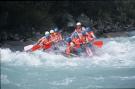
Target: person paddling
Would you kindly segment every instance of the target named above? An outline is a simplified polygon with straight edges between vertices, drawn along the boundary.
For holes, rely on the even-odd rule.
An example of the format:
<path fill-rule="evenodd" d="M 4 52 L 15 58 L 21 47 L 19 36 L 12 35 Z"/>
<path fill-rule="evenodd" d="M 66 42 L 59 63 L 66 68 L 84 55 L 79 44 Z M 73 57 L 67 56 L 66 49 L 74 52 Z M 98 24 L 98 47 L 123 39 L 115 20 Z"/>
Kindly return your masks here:
<path fill-rule="evenodd" d="M 55 38 L 56 39 L 55 42 L 55 49 L 58 50 L 59 49 L 59 45 L 60 47 L 61 45 L 63 41 L 63 40 L 61 32 L 59 32 L 58 28 L 54 28 L 54 32 Z"/>
<path fill-rule="evenodd" d="M 56 42 L 59 42 L 63 40 L 62 35 L 59 31 L 58 28 L 55 28 L 54 30 L 54 34 L 56 38 Z"/>
<path fill-rule="evenodd" d="M 51 39 L 50 38 L 50 34 L 47 30 L 45 33 L 45 36 L 44 36 L 38 40 L 36 44 L 31 48 L 31 51 L 35 51 L 41 49 L 45 50 L 46 49 L 50 48 L 52 43 Z"/>
<path fill-rule="evenodd" d="M 91 42 L 92 38 L 85 32 L 87 31 L 82 31 L 82 35 L 81 39 L 82 43 L 82 50 L 83 48 L 88 56 L 92 56 L 93 54 L 91 50 L 92 46 Z"/>
<path fill-rule="evenodd" d="M 67 56 L 71 56 L 70 55 L 73 51 L 74 44 L 69 36 L 68 38 L 67 36 L 66 40 L 66 44 L 67 46 L 65 52 Z"/>
<path fill-rule="evenodd" d="M 73 38 L 75 33 L 77 33 L 80 39 L 82 35 L 81 31 L 82 32 L 84 29 L 85 31 L 85 27 L 82 26 L 81 22 L 77 22 L 76 25 L 75 29 L 73 33 L 71 33 L 71 40 Z"/>
<path fill-rule="evenodd" d="M 77 33 L 75 31 L 74 36 L 71 40 L 70 46 L 71 45 L 72 46 L 72 50 L 74 54 L 81 55 L 82 50 L 81 46 L 82 42 Z"/>
<path fill-rule="evenodd" d="M 86 27 L 86 30 L 85 30 L 87 34 L 92 40 L 96 39 L 96 37 L 94 33 L 90 27 Z"/>
<path fill-rule="evenodd" d="M 47 30 L 47 32 L 45 32 L 45 36 L 42 44 L 43 44 L 43 48 L 42 46 L 43 50 L 46 50 L 52 47 L 53 40 L 52 42 L 50 35 L 50 34 Z"/>

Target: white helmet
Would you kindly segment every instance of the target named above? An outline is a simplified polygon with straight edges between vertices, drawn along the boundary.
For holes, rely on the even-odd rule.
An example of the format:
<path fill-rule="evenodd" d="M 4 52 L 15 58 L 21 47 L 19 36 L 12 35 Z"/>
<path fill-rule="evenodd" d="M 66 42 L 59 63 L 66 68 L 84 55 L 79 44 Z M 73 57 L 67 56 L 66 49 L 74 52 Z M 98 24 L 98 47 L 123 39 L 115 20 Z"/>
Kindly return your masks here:
<path fill-rule="evenodd" d="M 81 22 L 77 22 L 76 25 L 79 26 L 77 25 L 82 25 Z"/>
<path fill-rule="evenodd" d="M 54 33 L 54 30 L 50 30 L 50 33 Z"/>
<path fill-rule="evenodd" d="M 46 30 L 45 35 L 49 35 L 51 34 L 47 31 Z"/>

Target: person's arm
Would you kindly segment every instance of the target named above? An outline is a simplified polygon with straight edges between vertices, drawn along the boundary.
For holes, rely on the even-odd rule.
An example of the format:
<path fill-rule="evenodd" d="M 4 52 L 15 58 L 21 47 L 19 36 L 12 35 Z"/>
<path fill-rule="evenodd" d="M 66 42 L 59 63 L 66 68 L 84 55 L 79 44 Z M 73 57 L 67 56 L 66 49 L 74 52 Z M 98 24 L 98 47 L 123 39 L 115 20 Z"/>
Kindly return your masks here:
<path fill-rule="evenodd" d="M 87 34 L 86 41 L 88 43 L 94 40 L 94 38 L 88 35 Z"/>
<path fill-rule="evenodd" d="M 85 44 L 85 39 L 84 41 L 83 35 L 80 40 L 80 42 L 82 45 Z"/>
<path fill-rule="evenodd" d="M 74 42 L 70 42 L 70 48 L 73 48 L 75 46 Z"/>
<path fill-rule="evenodd" d="M 71 36 L 71 40 L 73 38 L 74 34 L 76 31 L 72 32 L 70 38 Z"/>
<path fill-rule="evenodd" d="M 84 27 L 82 27 L 82 31 L 85 31 L 87 29 Z"/>
<path fill-rule="evenodd" d="M 67 47 L 65 51 L 66 55 L 70 55 L 71 49 L 70 51 L 71 47 L 71 44 L 69 43 L 67 43 Z"/>
<path fill-rule="evenodd" d="M 66 50 L 66 55 L 70 55 L 70 51 L 71 53 L 70 48 L 71 47 L 67 47 Z"/>
<path fill-rule="evenodd" d="M 94 34 L 93 30 L 91 33 L 91 35 L 95 40 L 96 36 Z"/>
<path fill-rule="evenodd" d="M 96 37 L 94 33 L 94 31 L 92 31 L 91 34 L 94 39 L 96 39 Z M 94 27 L 92 29 L 96 30 Z"/>
<path fill-rule="evenodd" d="M 60 42 L 62 39 L 63 41 L 61 33 L 59 33 L 59 38 Z"/>
<path fill-rule="evenodd" d="M 40 38 L 37 42 L 36 44 L 40 44 L 42 40 L 42 38 Z"/>

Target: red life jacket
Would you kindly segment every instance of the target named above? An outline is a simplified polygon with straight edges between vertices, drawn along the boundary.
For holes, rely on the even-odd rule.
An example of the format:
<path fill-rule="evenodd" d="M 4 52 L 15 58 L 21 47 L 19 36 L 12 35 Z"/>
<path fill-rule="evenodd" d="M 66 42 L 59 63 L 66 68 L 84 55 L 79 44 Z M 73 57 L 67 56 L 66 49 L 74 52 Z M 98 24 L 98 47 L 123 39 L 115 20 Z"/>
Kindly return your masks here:
<path fill-rule="evenodd" d="M 82 35 L 81 40 L 83 44 L 88 43 L 86 42 L 91 42 L 93 39 L 91 36 L 87 35 Z"/>
<path fill-rule="evenodd" d="M 45 38 L 43 44 L 43 49 L 46 49 L 51 48 L 52 44 L 51 38 Z"/>
<path fill-rule="evenodd" d="M 85 44 L 86 42 L 87 36 L 86 35 L 82 35 L 81 38 L 82 44 Z"/>
<path fill-rule="evenodd" d="M 62 37 L 60 33 L 53 33 L 55 34 L 51 34 L 51 39 L 53 42 L 57 42 L 63 39 L 62 38 Z"/>
<path fill-rule="evenodd" d="M 73 38 L 72 40 L 75 45 L 76 48 L 80 48 L 82 42 L 80 38 Z"/>

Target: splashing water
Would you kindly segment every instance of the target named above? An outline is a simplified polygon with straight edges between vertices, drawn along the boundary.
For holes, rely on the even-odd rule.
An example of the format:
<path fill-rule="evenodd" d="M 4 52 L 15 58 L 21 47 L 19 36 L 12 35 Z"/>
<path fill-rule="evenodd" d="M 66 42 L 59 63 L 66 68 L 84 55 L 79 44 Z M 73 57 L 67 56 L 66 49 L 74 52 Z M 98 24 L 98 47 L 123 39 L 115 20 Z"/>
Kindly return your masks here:
<path fill-rule="evenodd" d="M 135 36 L 131 36 L 133 37 L 127 37 L 107 38 L 103 38 L 104 44 L 103 48 L 95 48 L 95 55 L 92 57 L 78 57 L 68 58 L 60 54 L 57 55 L 53 53 L 46 53 L 41 51 L 37 51 L 32 53 L 22 52 L 18 51 L 14 52 L 7 48 L 8 49 L 0 49 L 1 53 L 1 88 L 4 89 L 79 89 L 100 88 L 135 88 L 135 40 Z"/>

